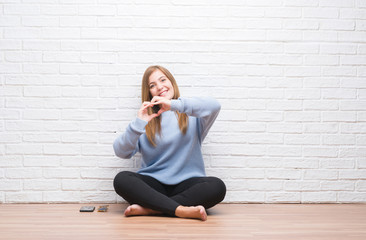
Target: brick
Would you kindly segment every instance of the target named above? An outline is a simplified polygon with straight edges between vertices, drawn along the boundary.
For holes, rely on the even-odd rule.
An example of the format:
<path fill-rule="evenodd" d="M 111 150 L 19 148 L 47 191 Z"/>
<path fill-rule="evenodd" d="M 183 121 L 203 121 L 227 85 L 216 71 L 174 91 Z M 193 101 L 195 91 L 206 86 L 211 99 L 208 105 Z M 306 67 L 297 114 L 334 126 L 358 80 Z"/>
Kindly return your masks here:
<path fill-rule="evenodd" d="M 249 180 L 247 181 L 248 185 L 248 189 L 251 191 L 272 191 L 281 190 L 283 185 L 283 181 L 281 180 Z"/>
<path fill-rule="evenodd" d="M 247 141 L 250 143 L 259 144 L 280 144 L 284 143 L 283 139 L 283 135 L 281 134 L 259 133 L 255 133 L 257 134 L 245 134 L 248 139 Z"/>
<path fill-rule="evenodd" d="M 345 158 L 352 157 L 362 157 L 366 155 L 366 148 L 358 147 L 353 148 L 351 147 L 343 147 L 339 149 L 339 156 L 342 157 L 347 157 Z"/>
<path fill-rule="evenodd" d="M 117 34 L 117 29 L 109 28 L 82 28 L 81 31 L 80 36 L 81 34 L 81 38 L 86 39 L 116 39 L 118 35 Z"/>
<path fill-rule="evenodd" d="M 9 27 L 20 26 L 21 24 L 21 17 L 19 16 L 0 16 L 0 26 L 5 27 Z"/>
<path fill-rule="evenodd" d="M 304 179 L 307 180 L 336 180 L 338 177 L 338 172 L 333 170 L 306 170 L 304 173 Z"/>
<path fill-rule="evenodd" d="M 248 121 L 263 122 L 279 122 L 283 120 L 283 116 L 282 112 L 256 112 L 252 111 L 248 113 Z"/>
<path fill-rule="evenodd" d="M 320 189 L 320 185 L 318 181 L 300 180 L 292 180 L 290 181 L 285 181 L 284 186 L 284 190 L 289 191 L 299 191 L 303 192 L 310 191 L 319 191 Z"/>
<path fill-rule="evenodd" d="M 366 30 L 366 21 L 364 20 L 356 20 L 356 30 L 361 31 L 362 31 Z"/>
<path fill-rule="evenodd" d="M 362 203 L 366 201 L 366 194 L 363 192 L 339 192 L 337 198 L 339 202 L 346 203 Z"/>
<path fill-rule="evenodd" d="M 7 203 L 42 203 L 43 199 L 42 195 L 42 191 L 22 191 L 20 192 L 9 192 L 5 193 L 6 204 Z"/>
<path fill-rule="evenodd" d="M 298 41 L 302 40 L 303 36 L 302 37 L 302 32 L 298 30 L 285 30 L 287 31 L 279 30 L 268 30 L 266 36 L 266 40 L 271 41 Z"/>
<path fill-rule="evenodd" d="M 63 88 L 62 89 L 62 96 L 65 97 L 77 97 L 82 98 L 80 97 L 87 98 L 97 98 L 99 92 L 97 88 L 93 87 L 87 87 L 89 88 L 83 87 L 84 88 L 78 87 L 65 87 Z"/>
<path fill-rule="evenodd" d="M 275 55 L 271 55 L 273 56 L 269 56 L 267 61 L 268 61 L 269 64 L 276 65 L 282 65 L 286 66 L 291 65 L 301 65 L 302 63 L 302 58 L 297 56 L 287 56 L 279 55 L 281 56 Z"/>
<path fill-rule="evenodd" d="M 22 17 L 22 24 L 23 26 L 36 27 L 58 27 L 59 25 L 59 21 L 58 17 L 35 17 L 31 16 L 33 17 Z"/>
<path fill-rule="evenodd" d="M 248 6 L 261 6 L 274 7 L 278 7 L 282 5 L 282 1 L 280 0 L 272 0 L 274 1 L 268 0 L 257 0 L 259 1 L 253 0 L 248 0 L 247 3 Z"/>
<path fill-rule="evenodd" d="M 60 180 L 44 180 L 46 179 L 39 180 L 34 179 L 30 180 L 25 180 L 24 183 L 24 190 L 43 190 L 47 191 L 58 190 L 61 188 Z"/>
<path fill-rule="evenodd" d="M 230 172 L 230 177 L 233 179 L 262 179 L 265 177 L 265 173 L 264 170 L 260 169 L 242 170 L 244 169 L 226 169 L 227 172 L 231 171 Z"/>
<path fill-rule="evenodd" d="M 338 155 L 338 149 L 334 148 L 316 147 L 304 147 L 303 150 L 303 155 L 306 157 L 337 157 Z"/>
<path fill-rule="evenodd" d="M 329 110 L 337 110 L 339 109 L 339 105 L 338 101 L 316 100 L 304 100 L 303 103 L 304 106 L 303 107 L 304 110 L 324 110 L 322 111 Z M 327 112 L 330 113 L 334 113 L 332 112 Z M 324 113 L 322 113 L 323 115 L 324 118 Z"/>
<path fill-rule="evenodd" d="M 288 168 L 305 169 L 315 169 L 319 167 L 319 160 L 318 158 L 314 159 L 308 159 L 310 158 L 304 159 L 300 157 L 301 158 L 296 158 L 284 159 L 282 165 L 284 168 Z"/>
<path fill-rule="evenodd" d="M 116 196 L 115 191 L 102 192 L 100 191 L 96 193 L 95 191 L 86 192 L 88 191 L 84 192 L 81 192 L 81 198 L 83 202 L 87 202 L 88 203 L 92 202 L 99 203 L 101 202 L 112 203 L 116 202 Z"/>
<path fill-rule="evenodd" d="M 266 203 L 300 203 L 301 199 L 301 194 L 299 193 L 278 192 L 277 192 L 268 192 L 270 193 L 266 193 Z"/>
<path fill-rule="evenodd" d="M 321 75 L 321 71 L 320 67 L 286 67 L 285 70 L 285 76 L 290 77 L 310 77 L 319 76 Z"/>
<path fill-rule="evenodd" d="M 365 65 L 366 60 L 366 56 L 341 56 L 340 59 L 342 65 Z"/>
<path fill-rule="evenodd" d="M 20 143 L 21 141 L 21 136 L 20 134 L 10 133 L 5 133 L 1 135 L 0 136 L 0 143 L 4 143 L 2 144 L 9 143 Z"/>
<path fill-rule="evenodd" d="M 69 51 L 93 51 L 97 50 L 98 46 L 98 44 L 97 41 L 91 40 L 87 40 L 81 39 L 83 40 L 65 40 L 61 42 L 59 49 Z M 104 45 L 101 44 L 99 45 L 100 47 L 102 51 L 103 50 L 101 47 L 102 46 Z M 116 51 L 119 49 L 115 49 Z"/>
<path fill-rule="evenodd" d="M 323 112 L 322 114 L 322 118 L 323 122 L 356 122 L 356 113 L 354 112 L 342 112 L 336 111 L 334 112 Z"/>
<path fill-rule="evenodd" d="M 315 30 L 319 28 L 319 24 L 318 21 L 314 20 L 302 20 L 292 19 L 290 20 L 284 20 L 283 28 L 285 29 L 300 30 L 298 29 L 305 30 Z"/>
<path fill-rule="evenodd" d="M 85 180 L 81 180 L 80 179 L 76 180 L 62 180 L 62 190 L 67 191 L 96 191 L 98 186 L 98 182 L 100 181 Z"/>
<path fill-rule="evenodd" d="M 355 5 L 353 4 L 355 3 L 346 1 L 338 0 L 320 0 L 319 2 L 319 6 L 324 7 L 352 7 Z"/>
<path fill-rule="evenodd" d="M 92 63 L 106 63 L 110 64 L 112 63 L 116 63 L 117 59 L 117 58 L 116 54 L 112 53 L 83 53 L 81 56 L 81 62 Z"/>
<path fill-rule="evenodd" d="M 301 156 L 301 151 L 302 153 L 301 147 L 287 146 L 278 146 L 274 147 L 270 147 L 268 148 L 268 152 L 269 156 Z"/>
<path fill-rule="evenodd" d="M 306 112 L 294 111 L 292 112 L 286 112 L 284 116 L 285 121 L 292 122 L 320 122 L 321 117 L 319 112 L 309 112 L 311 111 Z"/>
<path fill-rule="evenodd" d="M 43 110 L 45 109 L 40 110 L 36 110 L 34 109 L 30 110 L 26 109 L 23 113 L 23 119 L 28 120 L 59 120 L 61 115 L 59 110 Z"/>
<path fill-rule="evenodd" d="M 312 55 L 314 56 L 305 56 L 304 59 L 304 64 L 308 66 L 320 66 L 318 65 L 325 66 L 339 65 L 339 58 L 336 56 L 322 56 L 316 55 L 318 56 Z"/>
<path fill-rule="evenodd" d="M 360 42 L 366 37 L 366 33 L 362 32 L 349 32 L 345 33 L 341 32 L 338 35 L 338 41 L 347 42 Z"/>
<path fill-rule="evenodd" d="M 345 179 L 349 180 L 354 179 L 352 180 L 366 179 L 366 170 L 357 169 L 355 170 L 340 170 L 339 173 L 339 179 Z"/>
<path fill-rule="evenodd" d="M 359 110 L 363 111 L 366 110 L 366 101 L 349 101 L 345 100 L 340 102 L 340 110 L 346 110 L 344 111 L 355 110 Z"/>
<path fill-rule="evenodd" d="M 294 145 L 319 145 L 320 143 L 320 135 L 311 134 L 286 134 L 284 138 L 284 142 L 285 144 Z"/>
<path fill-rule="evenodd" d="M 42 146 L 43 145 L 33 144 L 6 144 L 6 154 L 13 155 L 21 154 L 32 155 L 37 155 L 42 154 L 43 151 Z"/>
<path fill-rule="evenodd" d="M 111 169 L 106 168 L 102 169 L 86 169 L 81 171 L 81 177 L 85 179 L 113 179 L 116 174 L 117 174 L 116 169 Z"/>
<path fill-rule="evenodd" d="M 355 185 L 353 182 L 349 181 L 322 181 L 321 184 L 321 190 L 328 191 L 354 191 L 355 187 Z"/>
<path fill-rule="evenodd" d="M 284 5 L 287 6 L 292 6 L 303 7 L 314 6 L 318 6 L 319 2 L 319 0 L 285 0 L 285 1 Z"/>
<path fill-rule="evenodd" d="M 38 40 L 23 40 L 23 49 L 25 50 L 29 50 L 46 51 L 59 50 L 60 48 L 60 42 L 57 40 L 48 40 L 40 39 Z"/>
<path fill-rule="evenodd" d="M 15 110 L 4 110 L 0 112 L 0 119 L 5 120 L 18 120 L 20 119 L 20 115 L 19 111 Z"/>
<path fill-rule="evenodd" d="M 5 28 L 3 34 L 5 39 L 37 39 L 41 37 L 41 29 L 35 28 Z"/>
<path fill-rule="evenodd" d="M 20 191 L 22 187 L 22 181 L 20 180 L 2 180 L 0 183 L 0 190 L 3 191 Z"/>
<path fill-rule="evenodd" d="M 60 138 L 59 134 L 53 133 L 27 133 L 23 134 L 23 141 L 26 142 L 41 142 L 46 143 L 59 142 Z"/>
<path fill-rule="evenodd" d="M 77 74 L 84 75 L 97 74 L 98 69 L 94 66 L 96 65 L 88 64 L 79 64 L 81 63 L 75 64 L 77 63 L 73 64 L 63 63 L 65 64 L 60 64 L 59 69 L 60 67 L 60 73 L 63 74 Z"/>
<path fill-rule="evenodd" d="M 269 132 L 282 133 L 301 133 L 302 131 L 302 125 L 297 123 L 296 124 L 292 123 L 268 123 L 267 127 L 267 131 Z"/>
<path fill-rule="evenodd" d="M 323 144 L 328 145 L 355 145 L 355 136 L 343 134 L 341 135 L 324 135 L 322 138 L 322 140 Z"/>
<path fill-rule="evenodd" d="M 62 191 L 64 192 L 58 191 L 47 191 L 43 193 L 43 202 L 52 203 L 74 203 L 81 202 L 81 196 L 80 198 L 81 192 L 79 191 Z"/>
<path fill-rule="evenodd" d="M 4 63 L 6 64 L 1 64 L 0 67 L 0 72 L 1 74 L 5 74 L 20 73 L 21 71 L 21 66 L 19 64 L 11 63 Z"/>
<path fill-rule="evenodd" d="M 322 95 L 324 99 L 355 99 L 357 95 L 356 95 L 357 93 L 355 89 L 354 89 L 335 88 L 331 89 L 322 89 Z"/>
<path fill-rule="evenodd" d="M 364 123 L 345 123 L 340 125 L 340 129 L 341 133 L 366 133 L 366 124 Z"/>
<path fill-rule="evenodd" d="M 61 16 L 59 21 L 61 27 L 96 27 L 97 23 L 97 17 L 93 16 Z"/>
<path fill-rule="evenodd" d="M 80 57 L 78 53 L 68 52 L 45 52 L 47 53 L 43 53 L 43 61 L 46 62 L 68 62 L 66 63 L 75 62 L 80 62 Z"/>
<path fill-rule="evenodd" d="M 3 7 L 4 14 L 9 15 L 39 15 L 40 13 L 40 9 L 39 5 L 31 4 L 5 4 Z"/>
<path fill-rule="evenodd" d="M 110 145 L 85 145 L 85 143 L 82 147 L 82 154 L 84 155 L 101 156 L 108 156 L 113 155 L 113 150 Z"/>
<path fill-rule="evenodd" d="M 5 55 L 5 59 L 9 62 L 42 62 L 42 54 L 38 52 L 6 52 Z"/>
<path fill-rule="evenodd" d="M 265 19 L 261 20 L 262 19 L 258 19 L 256 20 L 249 20 L 245 22 L 245 27 L 249 29 L 280 29 L 282 28 L 282 24 L 281 20 L 274 20 L 274 19 L 270 21 Z M 240 24 L 237 24 L 238 27 L 236 28 L 242 28 L 244 27 L 244 23 L 243 21 L 239 21 Z M 223 25 L 225 26 L 229 25 L 232 23 L 228 22 Z"/>
<path fill-rule="evenodd" d="M 314 54 L 319 53 L 319 44 L 309 43 L 293 43 L 289 42 L 291 43 L 286 43 L 285 48 L 285 53 L 289 53 L 306 54 Z"/>
<path fill-rule="evenodd" d="M 303 15 L 304 18 L 321 18 L 332 19 L 336 19 L 340 16 L 339 15 L 338 9 L 332 8 L 321 8 L 318 7 L 314 8 L 304 8 Z"/>
<path fill-rule="evenodd" d="M 22 47 L 22 40 L 13 40 L 15 39 L 7 40 L 1 39 L 0 42 L 0 49 L 3 50 L 20 50 Z"/>
<path fill-rule="evenodd" d="M 352 20 L 337 20 L 331 19 L 333 20 L 321 20 L 319 23 L 319 29 L 324 30 L 336 30 L 347 31 L 351 31 L 355 29 L 355 22 Z"/>
<path fill-rule="evenodd" d="M 335 203 L 336 201 L 336 192 L 303 192 L 301 197 L 302 201 L 302 203 Z"/>
<path fill-rule="evenodd" d="M 359 180 L 356 184 L 356 190 L 362 192 L 366 192 L 366 181 L 362 180 L 360 182 Z"/>
<path fill-rule="evenodd" d="M 361 146 L 366 145 L 366 136 L 360 135 L 362 136 L 359 135 L 357 136 L 356 137 L 357 145 L 363 145 Z"/>
<path fill-rule="evenodd" d="M 356 76 L 356 68 L 354 67 L 324 67 L 322 71 L 325 76 L 343 76 L 347 77 L 352 76 Z"/>
<path fill-rule="evenodd" d="M 57 4 L 59 5 L 42 5 L 41 8 L 41 14 L 44 15 L 53 15 L 57 16 L 70 15 L 77 15 L 78 13 L 78 6 L 76 5 L 63 5 Z"/>
<path fill-rule="evenodd" d="M 234 203 L 255 203 L 264 202 L 265 200 L 265 194 L 264 192 L 250 191 L 228 191 L 225 198 L 232 199 L 233 204 Z"/>
<path fill-rule="evenodd" d="M 337 54 L 335 55 L 342 54 L 356 54 L 357 52 L 357 45 L 355 44 L 345 44 L 339 43 L 335 44 L 329 43 L 325 43 L 320 45 L 320 53 L 325 54 Z"/>
<path fill-rule="evenodd" d="M 300 170 L 283 170 L 280 169 L 276 170 L 266 170 L 266 177 L 269 179 L 283 179 L 287 180 L 292 179 L 301 179 L 302 173 L 302 171 Z"/>
<path fill-rule="evenodd" d="M 56 87 L 45 87 L 41 86 L 39 87 L 24 87 L 24 96 L 33 97 L 57 97 L 61 96 L 61 89 Z"/>
<path fill-rule="evenodd" d="M 80 154 L 81 152 L 81 147 L 77 145 L 69 144 L 48 144 L 43 146 L 43 150 L 45 155 L 73 155 Z"/>

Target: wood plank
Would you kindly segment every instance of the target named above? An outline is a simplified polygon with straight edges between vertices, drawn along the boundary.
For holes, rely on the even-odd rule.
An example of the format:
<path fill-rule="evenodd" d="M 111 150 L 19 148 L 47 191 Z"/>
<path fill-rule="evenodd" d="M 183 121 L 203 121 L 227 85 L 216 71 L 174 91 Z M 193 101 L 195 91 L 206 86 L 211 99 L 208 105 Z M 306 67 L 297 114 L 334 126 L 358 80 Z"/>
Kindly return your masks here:
<path fill-rule="evenodd" d="M 0 204 L 0 239 L 14 240 L 23 239 L 31 240 L 36 239 L 76 240 L 111 239 L 209 239 L 279 239 L 283 240 L 290 239 L 333 239 L 362 240 L 366 239 L 366 204 L 220 204 L 209 211 L 208 220 L 204 222 L 197 220 L 158 216 L 123 217 L 123 211 L 127 205 L 121 204 L 110 204 L 108 212 L 79 213 L 79 208 L 84 205 L 93 205 L 97 207 L 103 204 Z"/>

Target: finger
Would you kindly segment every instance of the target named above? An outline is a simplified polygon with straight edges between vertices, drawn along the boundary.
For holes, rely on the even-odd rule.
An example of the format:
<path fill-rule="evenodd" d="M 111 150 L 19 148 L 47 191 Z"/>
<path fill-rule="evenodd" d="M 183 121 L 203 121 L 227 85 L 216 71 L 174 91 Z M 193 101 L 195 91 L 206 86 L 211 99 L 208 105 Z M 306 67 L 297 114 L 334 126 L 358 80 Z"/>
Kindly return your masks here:
<path fill-rule="evenodd" d="M 150 116 L 150 120 L 152 120 L 152 119 L 157 117 L 160 115 L 156 113 L 149 115 Z"/>
<path fill-rule="evenodd" d="M 154 96 L 151 101 L 151 103 L 155 103 L 160 101 L 162 98 L 163 97 L 155 96 Z"/>
<path fill-rule="evenodd" d="M 164 112 L 166 111 L 162 109 L 160 109 L 157 114 L 159 115 L 163 113 Z"/>
<path fill-rule="evenodd" d="M 142 106 L 145 106 L 143 107 L 151 105 L 151 102 L 147 102 L 147 101 L 143 103 Z"/>
<path fill-rule="evenodd" d="M 142 105 L 141 110 L 142 108 L 142 110 L 147 108 L 153 106 L 153 104 L 149 102 L 144 102 Z"/>

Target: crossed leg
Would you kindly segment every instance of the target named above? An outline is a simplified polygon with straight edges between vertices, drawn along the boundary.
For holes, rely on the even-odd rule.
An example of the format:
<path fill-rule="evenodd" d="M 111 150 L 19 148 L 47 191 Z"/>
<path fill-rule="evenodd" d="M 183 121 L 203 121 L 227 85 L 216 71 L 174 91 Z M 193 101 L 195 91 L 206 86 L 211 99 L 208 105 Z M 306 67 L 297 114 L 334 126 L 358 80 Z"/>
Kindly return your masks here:
<path fill-rule="evenodd" d="M 177 185 L 172 186 L 163 184 L 151 177 L 127 171 L 117 174 L 114 180 L 114 188 L 118 194 L 131 204 L 125 211 L 125 216 L 148 215 L 166 214 L 184 218 L 193 218 L 205 221 L 207 218 L 206 208 L 210 208 L 223 200 L 226 190 L 224 183 L 219 178 L 207 177 L 195 178 L 189 179 Z"/>

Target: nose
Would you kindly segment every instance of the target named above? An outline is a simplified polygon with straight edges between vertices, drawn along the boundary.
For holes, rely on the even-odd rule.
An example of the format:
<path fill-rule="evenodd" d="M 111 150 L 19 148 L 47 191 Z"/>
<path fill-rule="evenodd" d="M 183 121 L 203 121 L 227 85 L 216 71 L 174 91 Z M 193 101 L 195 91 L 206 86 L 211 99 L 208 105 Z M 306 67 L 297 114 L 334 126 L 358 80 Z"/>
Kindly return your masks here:
<path fill-rule="evenodd" d="M 164 86 L 162 84 L 158 82 L 157 85 L 156 85 L 158 90 L 159 90 Z"/>

